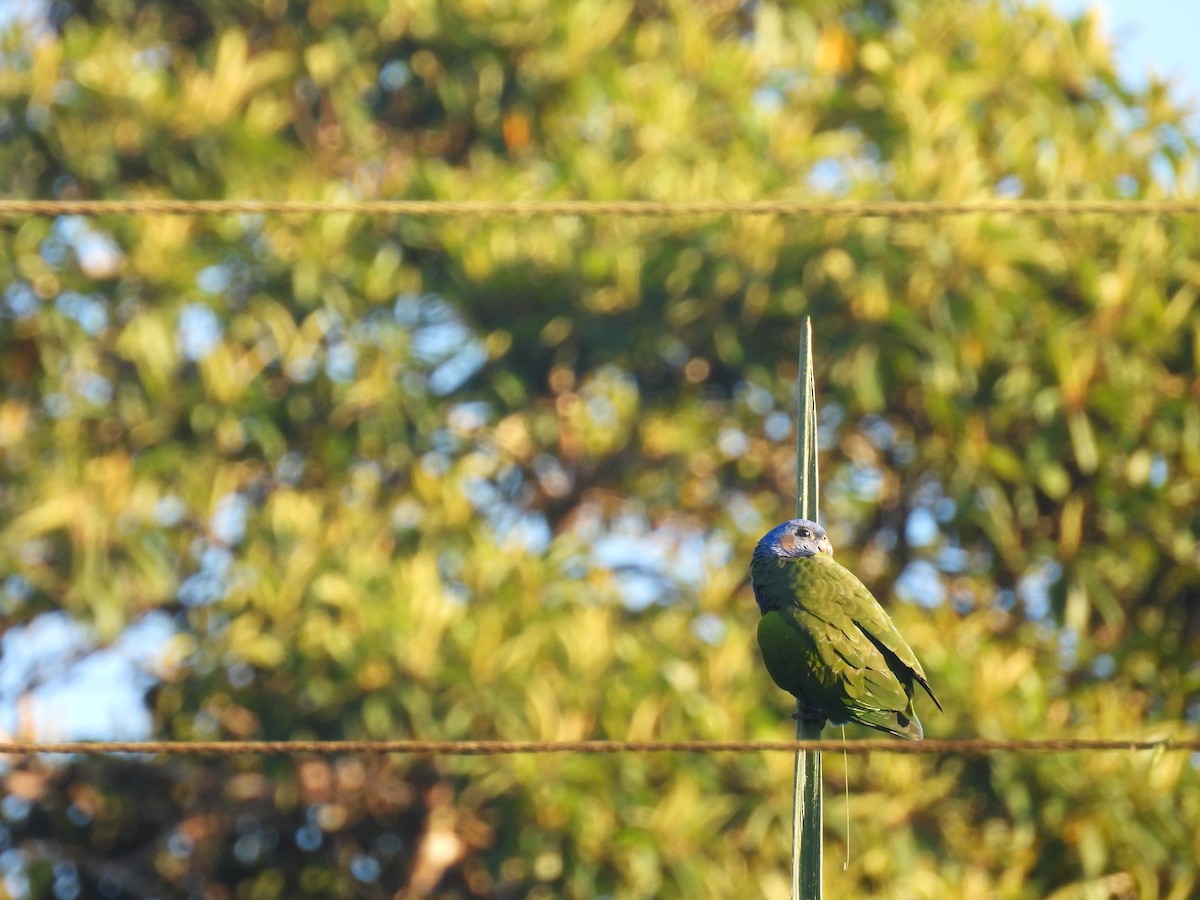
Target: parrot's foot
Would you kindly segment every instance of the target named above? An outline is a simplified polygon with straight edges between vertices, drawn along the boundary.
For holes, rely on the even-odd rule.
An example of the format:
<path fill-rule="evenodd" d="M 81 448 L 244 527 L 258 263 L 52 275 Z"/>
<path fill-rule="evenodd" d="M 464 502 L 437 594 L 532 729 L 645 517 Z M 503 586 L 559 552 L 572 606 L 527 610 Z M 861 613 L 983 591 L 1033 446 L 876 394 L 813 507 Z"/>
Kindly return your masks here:
<path fill-rule="evenodd" d="M 815 705 L 810 703 L 799 703 L 796 713 L 793 713 L 792 718 L 799 720 L 819 723 L 823 726 L 828 718 L 821 709 Z"/>

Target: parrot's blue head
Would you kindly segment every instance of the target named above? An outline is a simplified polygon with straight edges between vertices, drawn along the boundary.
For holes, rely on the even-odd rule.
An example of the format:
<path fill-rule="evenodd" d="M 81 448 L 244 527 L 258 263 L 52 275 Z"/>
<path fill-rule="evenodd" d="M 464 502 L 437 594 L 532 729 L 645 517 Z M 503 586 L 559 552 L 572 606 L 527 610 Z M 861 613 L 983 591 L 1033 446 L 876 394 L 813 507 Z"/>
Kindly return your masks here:
<path fill-rule="evenodd" d="M 833 553 L 831 544 L 824 529 L 816 523 L 805 519 L 793 519 L 775 527 L 760 539 L 754 552 L 755 557 L 763 556 L 787 558 L 797 558 L 810 557 L 822 552 L 832 558 Z"/>

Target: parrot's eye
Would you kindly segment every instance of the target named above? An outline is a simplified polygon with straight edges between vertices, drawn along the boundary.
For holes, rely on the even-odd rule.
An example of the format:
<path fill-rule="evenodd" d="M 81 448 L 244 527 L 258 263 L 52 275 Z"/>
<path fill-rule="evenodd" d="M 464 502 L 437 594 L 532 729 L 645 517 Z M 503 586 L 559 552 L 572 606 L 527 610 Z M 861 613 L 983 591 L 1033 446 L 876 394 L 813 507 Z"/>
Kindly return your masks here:
<path fill-rule="evenodd" d="M 803 527 L 797 530 L 797 536 L 806 539 L 812 536 L 810 529 Z"/>

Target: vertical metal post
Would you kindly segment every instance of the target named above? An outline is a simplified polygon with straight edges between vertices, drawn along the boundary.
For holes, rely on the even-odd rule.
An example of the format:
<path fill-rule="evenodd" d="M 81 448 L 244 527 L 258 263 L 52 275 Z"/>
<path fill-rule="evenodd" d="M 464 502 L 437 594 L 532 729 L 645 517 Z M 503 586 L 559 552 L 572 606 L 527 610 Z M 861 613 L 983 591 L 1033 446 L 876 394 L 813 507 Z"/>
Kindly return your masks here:
<path fill-rule="evenodd" d="M 820 751 L 800 751 L 796 754 L 794 776 L 792 863 L 792 900 L 822 900 L 823 819 L 822 800 L 822 761 Z M 797 516 L 817 522 L 819 493 L 817 456 L 815 383 L 812 361 L 812 320 L 807 316 L 803 319 L 799 358 L 799 394 L 797 424 Z M 798 702 L 796 716 L 796 739 L 801 740 L 819 740 L 824 720 L 807 717 L 803 704 Z"/>

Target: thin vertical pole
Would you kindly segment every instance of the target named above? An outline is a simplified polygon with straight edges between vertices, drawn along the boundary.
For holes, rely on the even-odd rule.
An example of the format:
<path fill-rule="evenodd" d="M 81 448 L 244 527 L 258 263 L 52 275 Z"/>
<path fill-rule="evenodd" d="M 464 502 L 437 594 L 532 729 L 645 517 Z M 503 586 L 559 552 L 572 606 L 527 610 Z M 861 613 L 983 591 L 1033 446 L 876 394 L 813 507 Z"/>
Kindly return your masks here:
<path fill-rule="evenodd" d="M 799 361 L 799 380 L 797 462 L 798 477 L 797 492 L 797 513 L 799 517 L 817 522 L 819 502 L 815 385 L 812 358 L 812 318 L 807 316 L 803 319 Z"/>
<path fill-rule="evenodd" d="M 795 758 L 793 812 L 792 867 L 792 900 L 822 900 L 822 761 L 820 751 L 798 751 Z M 807 316 L 803 319 L 799 358 L 799 394 L 797 424 L 797 516 L 814 521 L 818 518 L 818 466 L 817 455 L 815 381 L 812 362 L 812 318 Z M 815 740 L 820 738 L 824 719 L 807 717 L 803 703 L 798 702 L 796 716 L 796 739 Z"/>

